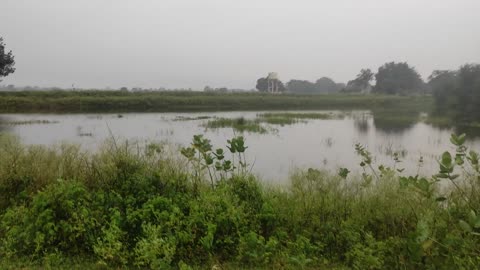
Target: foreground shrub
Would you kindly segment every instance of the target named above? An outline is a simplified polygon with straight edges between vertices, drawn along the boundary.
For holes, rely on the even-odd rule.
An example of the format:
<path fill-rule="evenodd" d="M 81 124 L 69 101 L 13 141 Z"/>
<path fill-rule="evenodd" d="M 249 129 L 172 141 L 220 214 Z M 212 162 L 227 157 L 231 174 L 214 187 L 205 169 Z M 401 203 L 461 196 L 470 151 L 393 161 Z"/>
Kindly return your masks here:
<path fill-rule="evenodd" d="M 85 268 L 195 269 L 214 268 L 320 269 L 324 268 L 379 269 L 477 269 L 480 264 L 480 242 L 479 163 L 477 153 L 465 149 L 463 136 L 453 136 L 452 141 L 457 148 L 454 156 L 447 152 L 440 157 L 439 174 L 432 177 L 402 176 L 400 169 L 377 166 L 365 147 L 357 146 L 363 174 L 350 176 L 347 168 L 341 169 L 339 175 L 315 169 L 297 170 L 291 176 L 291 183 L 286 186 L 261 185 L 257 178 L 249 174 L 245 156 L 245 138 L 238 137 L 228 141 L 227 151 L 213 148 L 208 139 L 196 135 L 191 147 L 182 149 L 183 159 L 167 154 L 163 148 L 151 145 L 146 147 L 110 144 L 95 154 L 81 154 L 72 147 L 57 149 L 23 146 L 16 139 L 0 140 L 0 152 L 10 156 L 0 156 L 0 193 L 2 200 L 0 215 L 0 268 L 51 267 L 68 268 L 75 265 Z M 36 155 L 40 163 L 32 161 Z M 62 165 L 52 166 L 61 161 Z"/>
<path fill-rule="evenodd" d="M 2 248 L 5 255 L 32 255 L 39 256 L 57 251 L 73 254 L 84 253 L 89 253 L 95 240 L 97 230 L 99 226 L 95 211 L 92 206 L 90 194 L 80 182 L 59 180 L 55 183 L 47 186 L 45 190 L 39 192 L 33 197 L 30 205 L 10 208 L 2 217 L 2 232 L 4 239 Z"/>

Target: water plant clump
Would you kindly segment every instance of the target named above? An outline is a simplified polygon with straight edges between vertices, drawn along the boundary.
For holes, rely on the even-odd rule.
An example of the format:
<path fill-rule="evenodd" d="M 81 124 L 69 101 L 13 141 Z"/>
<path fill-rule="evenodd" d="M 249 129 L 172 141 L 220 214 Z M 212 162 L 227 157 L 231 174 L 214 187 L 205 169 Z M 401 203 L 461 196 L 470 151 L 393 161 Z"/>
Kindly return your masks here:
<path fill-rule="evenodd" d="M 210 119 L 213 117 L 209 116 L 198 116 L 194 117 L 184 116 L 177 116 L 172 120 L 175 121 L 186 121 L 203 120 Z"/>
<path fill-rule="evenodd" d="M 248 132 L 264 134 L 268 132 L 268 129 L 261 125 L 260 121 L 253 120 L 244 118 L 243 116 L 238 118 L 216 118 L 207 122 L 202 125 L 208 129 L 228 128 L 232 128 L 237 131 L 242 132 Z"/>
<path fill-rule="evenodd" d="M 328 113 L 312 112 L 304 112 L 306 113 L 300 112 L 273 112 L 271 113 L 266 113 L 258 114 L 259 117 L 268 119 L 269 118 L 273 118 L 294 119 L 319 119 L 323 120 L 330 119 L 334 119 L 341 118 L 343 114 L 336 114 L 332 112 Z"/>
<path fill-rule="evenodd" d="M 250 173 L 247 139 L 239 136 L 230 139 L 223 145 L 215 145 L 203 135 L 195 135 L 190 144 L 182 148 L 180 155 L 170 153 L 165 145 L 149 144 L 143 147 L 126 142 L 109 141 L 95 153 L 82 150 L 79 146 L 66 144 L 54 147 L 21 144 L 18 138 L 0 134 L 0 255 L 0 268 L 5 269 L 70 269 L 74 268 L 97 269 L 253 269 L 478 269 L 480 262 L 480 171 L 479 153 L 465 147 L 466 135 L 452 135 L 451 141 L 456 151 L 440 153 L 438 173 L 430 177 L 403 175 L 401 155 L 393 155 L 394 166 L 379 165 L 366 146 L 357 144 L 355 148 L 363 171 L 360 175 L 352 173 L 353 168 L 341 168 L 337 173 L 310 168 L 293 171 L 288 185 L 282 187 L 263 184 L 260 179 Z"/>
<path fill-rule="evenodd" d="M 27 120 L 9 121 L 5 122 L 2 124 L 11 125 L 25 125 L 42 124 L 52 124 L 59 123 L 59 121 L 46 120 L 36 119 L 34 120 Z"/>

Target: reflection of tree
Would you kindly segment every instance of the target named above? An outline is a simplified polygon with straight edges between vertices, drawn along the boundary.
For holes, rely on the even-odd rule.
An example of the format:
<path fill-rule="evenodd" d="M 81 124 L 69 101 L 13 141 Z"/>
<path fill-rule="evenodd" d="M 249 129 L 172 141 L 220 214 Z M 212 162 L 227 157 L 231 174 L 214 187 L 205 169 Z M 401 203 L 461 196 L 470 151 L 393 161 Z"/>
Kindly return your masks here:
<path fill-rule="evenodd" d="M 362 116 L 354 118 L 354 126 L 358 132 L 363 133 L 368 133 L 369 127 L 369 117 L 365 115 L 362 115 Z"/>
<path fill-rule="evenodd" d="M 0 133 L 5 132 L 6 132 L 8 128 L 8 124 L 7 126 L 6 123 L 7 122 L 4 118 L 0 116 Z"/>
<path fill-rule="evenodd" d="M 448 122 L 435 122 L 427 123 L 431 126 L 439 130 L 446 131 L 450 133 L 460 134 L 464 133 L 467 134 L 468 138 L 472 139 L 473 138 L 480 138 L 480 126 L 464 125 L 459 124 L 455 125 L 455 123 L 451 121 L 446 121 Z"/>
<path fill-rule="evenodd" d="M 468 138 L 480 138 L 480 126 L 455 126 L 454 128 L 454 132 L 457 134 L 461 134 L 463 133 L 467 134 Z"/>
<path fill-rule="evenodd" d="M 409 129 L 414 127 L 412 126 L 418 122 L 419 114 L 414 112 L 414 113 L 405 112 L 385 111 L 373 111 L 374 124 L 376 128 L 387 133 L 399 133 L 404 132 Z"/>

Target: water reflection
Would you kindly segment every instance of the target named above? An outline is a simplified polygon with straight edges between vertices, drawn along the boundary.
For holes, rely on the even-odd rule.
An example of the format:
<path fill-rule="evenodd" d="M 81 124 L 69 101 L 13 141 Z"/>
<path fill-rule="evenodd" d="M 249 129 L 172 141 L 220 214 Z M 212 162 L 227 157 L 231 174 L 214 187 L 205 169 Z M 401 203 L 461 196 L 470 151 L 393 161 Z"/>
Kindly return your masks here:
<path fill-rule="evenodd" d="M 6 121 L 5 117 L 0 116 L 0 133 L 3 132 L 7 132 L 9 127 L 7 124 L 7 119 Z"/>
<path fill-rule="evenodd" d="M 379 112 L 373 111 L 373 119 L 375 128 L 387 133 L 402 133 L 410 129 L 418 122 L 419 118 L 419 113 L 410 114 L 412 113 L 403 113 L 399 114 L 398 112 Z"/>
<path fill-rule="evenodd" d="M 436 172 L 438 166 L 435 160 L 444 150 L 455 150 L 448 142 L 452 129 L 440 129 L 418 121 L 418 117 L 407 117 L 392 124 L 381 114 L 362 111 L 344 113 L 346 117 L 326 119 L 308 119 L 292 125 L 271 125 L 277 131 L 265 134 L 244 133 L 248 147 L 247 158 L 251 164 L 255 163 L 253 170 L 267 181 L 285 181 L 292 170 L 297 167 L 307 168 L 311 167 L 336 171 L 341 167 L 347 167 L 351 170 L 359 172 L 359 157 L 355 154 L 354 145 L 361 142 L 375 157 L 376 164 L 393 165 L 393 153 L 399 153 L 406 173 L 416 174 L 419 169 L 418 161 L 421 156 L 425 159 L 420 173 L 427 175 Z M 217 113 L 157 113 L 123 114 L 121 118 L 116 114 L 34 115 L 22 114 L 0 115 L 3 122 L 30 123 L 19 125 L 8 125 L 8 132 L 15 134 L 25 143 L 50 145 L 62 142 L 78 143 L 85 149 L 95 150 L 107 139 L 113 135 L 120 139 L 135 140 L 141 142 L 152 141 L 167 141 L 173 144 L 188 145 L 195 134 L 203 134 L 212 141 L 214 147 L 225 147 L 226 140 L 239 133 L 230 128 L 204 130 L 203 125 L 208 117 L 239 118 L 253 119 L 262 112 L 219 112 Z M 469 132 L 468 145 L 480 150 L 480 139 L 471 137 Z M 179 117 L 192 120 L 178 121 Z M 41 122 L 32 120 L 46 120 Z"/>
<path fill-rule="evenodd" d="M 355 116 L 353 117 L 354 123 L 354 125 L 357 131 L 364 134 L 368 133 L 368 132 L 370 128 L 370 120 L 373 118 L 369 115 L 365 114 L 360 114 L 359 116 L 355 117 Z"/>

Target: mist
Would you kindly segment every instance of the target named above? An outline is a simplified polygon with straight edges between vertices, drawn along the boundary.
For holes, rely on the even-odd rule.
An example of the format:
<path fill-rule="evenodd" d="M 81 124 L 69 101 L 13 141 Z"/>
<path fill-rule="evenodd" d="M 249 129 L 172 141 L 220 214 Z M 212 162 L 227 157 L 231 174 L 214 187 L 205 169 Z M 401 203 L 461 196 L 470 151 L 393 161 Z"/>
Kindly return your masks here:
<path fill-rule="evenodd" d="M 405 61 L 414 66 L 424 79 L 435 69 L 455 69 L 465 63 L 480 62 L 480 2 L 475 0 L 446 1 L 385 1 L 380 0 L 358 1 L 290 1 L 266 0 L 262 1 L 196 0 L 139 1 L 123 0 L 86 1 L 56 0 L 37 1 L 31 0 L 2 0 L 1 4 L 0 35 L 4 37 L 7 49 L 14 52 L 17 71 L 3 80 L 2 84 L 49 86 L 91 88 L 119 87 L 168 88 L 184 88 L 201 89 L 205 86 L 251 89 L 255 87 L 256 80 L 271 71 L 276 71 L 284 82 L 293 78 L 313 81 L 326 75 L 338 82 L 348 82 L 363 68 L 370 68 L 374 71 L 386 61 Z"/>

